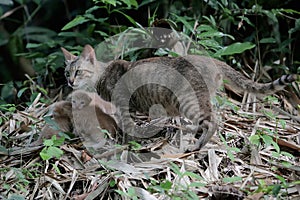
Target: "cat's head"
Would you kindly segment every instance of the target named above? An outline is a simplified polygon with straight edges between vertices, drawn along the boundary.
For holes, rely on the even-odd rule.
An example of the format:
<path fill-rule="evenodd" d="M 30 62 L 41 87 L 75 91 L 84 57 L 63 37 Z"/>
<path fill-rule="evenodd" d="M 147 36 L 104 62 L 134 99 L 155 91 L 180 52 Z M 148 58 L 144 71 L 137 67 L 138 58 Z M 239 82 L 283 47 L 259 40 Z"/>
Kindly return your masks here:
<path fill-rule="evenodd" d="M 85 45 L 85 46 L 80 56 L 76 56 L 71 53 L 64 48 L 62 46 L 61 49 L 65 58 L 65 65 L 66 63 L 65 72 L 65 76 L 67 80 L 69 86 L 73 88 L 74 89 L 88 89 L 91 87 L 95 87 L 96 82 L 99 76 L 99 71 L 102 69 L 98 69 L 101 67 L 98 61 L 97 61 L 94 49 L 89 45 Z"/>
<path fill-rule="evenodd" d="M 82 108 L 87 106 L 91 103 L 92 99 L 86 91 L 82 90 L 75 90 L 68 97 L 71 102 L 72 106 L 72 109 L 82 109 Z"/>

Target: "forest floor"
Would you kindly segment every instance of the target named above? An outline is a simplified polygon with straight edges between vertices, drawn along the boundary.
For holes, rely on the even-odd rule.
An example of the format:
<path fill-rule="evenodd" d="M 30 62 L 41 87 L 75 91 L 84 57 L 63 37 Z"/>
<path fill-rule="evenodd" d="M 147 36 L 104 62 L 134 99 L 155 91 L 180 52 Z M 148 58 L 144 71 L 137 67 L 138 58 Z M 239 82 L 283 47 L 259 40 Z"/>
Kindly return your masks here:
<path fill-rule="evenodd" d="M 300 129 L 299 116 L 289 114 L 285 111 L 280 111 L 283 100 L 278 101 L 273 99 L 271 103 L 257 103 L 255 111 L 250 111 L 252 106 L 248 109 L 240 109 L 240 102 L 226 98 L 218 112 L 219 122 L 219 129 L 207 145 L 198 152 L 188 153 L 182 153 L 188 144 L 194 142 L 193 135 L 184 133 L 181 127 L 185 120 L 177 118 L 168 122 L 170 128 L 166 132 L 167 136 L 155 138 L 139 143 L 132 142 L 128 145 L 113 145 L 107 146 L 107 151 L 92 155 L 88 154 L 78 139 L 67 140 L 61 145 L 53 140 L 45 146 L 30 146 L 45 123 L 44 117 L 48 111 L 48 106 L 40 102 L 38 96 L 35 101 L 22 111 L 15 110 L 14 112 L 1 113 L 2 123 L 0 130 L 1 145 L 0 154 L 0 199 L 73 199 L 77 200 L 90 199 L 219 199 L 300 199 Z M 47 159 L 42 159 L 41 152 L 51 157 Z"/>

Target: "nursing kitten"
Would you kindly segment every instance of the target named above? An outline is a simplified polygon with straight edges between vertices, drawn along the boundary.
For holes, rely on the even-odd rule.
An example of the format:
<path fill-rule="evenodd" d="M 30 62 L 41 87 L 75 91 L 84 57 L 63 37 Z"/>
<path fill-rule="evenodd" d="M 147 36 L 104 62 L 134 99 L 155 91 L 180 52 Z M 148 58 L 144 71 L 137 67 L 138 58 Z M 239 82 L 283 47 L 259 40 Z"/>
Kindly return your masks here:
<path fill-rule="evenodd" d="M 118 60 L 107 64 L 97 61 L 94 50 L 90 45 L 86 45 L 81 55 L 77 57 L 66 50 L 62 48 L 66 62 L 65 74 L 69 85 L 74 89 L 83 89 L 96 90 L 99 95 L 105 100 L 113 102 L 118 108 L 120 112 L 120 121 L 123 131 L 130 135 L 140 138 L 147 138 L 156 134 L 158 130 L 152 126 L 141 127 L 135 126 L 131 118 L 129 110 L 136 111 L 147 114 L 152 105 L 161 104 L 165 109 L 168 115 L 173 116 L 181 115 L 190 119 L 197 128 L 197 137 L 200 136 L 193 150 L 197 150 L 204 146 L 212 136 L 217 129 L 217 125 L 213 108 L 210 101 L 225 78 L 228 84 L 240 90 L 256 93 L 267 94 L 273 93 L 284 88 L 286 84 L 293 82 L 297 79 L 297 75 L 285 75 L 270 83 L 257 83 L 252 81 L 233 69 L 225 63 L 208 57 L 191 55 L 176 58 L 164 57 L 160 57 L 144 59 L 136 62 L 129 62 L 122 60 Z"/>
<path fill-rule="evenodd" d="M 110 134 L 114 136 L 116 135 L 117 125 L 114 119 L 109 115 L 103 112 L 103 111 L 98 105 L 93 103 L 93 98 L 90 96 L 91 94 L 82 90 L 76 90 L 69 95 L 68 99 L 70 99 L 72 106 L 74 132 L 79 135 L 84 139 L 83 143 L 88 149 L 93 148 L 96 150 L 100 148 L 106 143 L 105 134 L 102 130 L 103 129 L 107 130 Z"/>
<path fill-rule="evenodd" d="M 72 106 L 70 102 L 68 101 L 61 101 L 57 102 L 52 105 L 51 106 L 50 110 L 52 110 L 53 119 L 55 123 L 56 123 L 58 127 L 52 127 L 51 125 L 47 124 L 44 126 L 38 138 L 35 142 L 31 144 L 31 146 L 35 145 L 39 145 L 43 143 L 43 139 L 49 139 L 54 135 L 56 135 L 58 139 L 60 137 L 59 134 L 61 132 L 71 132 L 72 130 L 72 124 L 71 120 L 72 116 Z"/>

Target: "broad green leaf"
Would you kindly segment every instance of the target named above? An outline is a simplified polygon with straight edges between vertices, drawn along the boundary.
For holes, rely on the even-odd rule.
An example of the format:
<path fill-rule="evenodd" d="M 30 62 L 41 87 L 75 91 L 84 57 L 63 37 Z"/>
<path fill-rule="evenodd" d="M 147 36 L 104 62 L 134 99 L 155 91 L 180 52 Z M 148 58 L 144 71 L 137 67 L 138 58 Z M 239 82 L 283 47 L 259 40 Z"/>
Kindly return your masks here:
<path fill-rule="evenodd" d="M 47 149 L 47 153 L 51 156 L 54 157 L 59 158 L 63 155 L 63 151 L 60 149 L 56 147 L 51 146 Z"/>
<path fill-rule="evenodd" d="M 65 140 L 65 138 L 63 137 L 58 138 L 60 139 L 56 139 L 56 136 L 55 139 L 51 138 L 53 142 L 53 146 L 55 146 L 59 147 L 59 146 L 63 145 L 63 144 Z"/>
<path fill-rule="evenodd" d="M 232 55 L 244 52 L 246 50 L 251 49 L 255 47 L 255 44 L 250 43 L 252 42 L 247 42 L 241 43 L 237 42 L 237 43 L 232 44 L 222 49 L 215 53 L 215 56 L 217 56 Z"/>
<path fill-rule="evenodd" d="M 278 144 L 276 143 L 278 142 L 273 141 L 272 144 L 274 148 L 277 152 L 280 152 L 280 148 Z"/>
<path fill-rule="evenodd" d="M 47 148 L 44 148 L 40 153 L 40 157 L 44 160 L 48 160 L 52 158 L 52 156 L 50 156 L 47 152 Z"/>
<path fill-rule="evenodd" d="M 199 39 L 198 44 L 204 47 L 209 49 L 213 49 L 217 51 L 218 49 L 222 48 L 222 46 L 214 40 L 212 39 L 207 39 L 205 40 L 200 40 Z"/>
<path fill-rule="evenodd" d="M 183 22 L 183 24 L 187 29 L 188 30 L 193 33 L 194 33 L 194 30 L 191 24 L 187 21 L 188 17 L 182 17 L 172 13 L 170 13 L 178 19 L 176 20 L 179 20 L 182 24 Z"/>
<path fill-rule="evenodd" d="M 30 88 L 27 87 L 26 87 L 22 88 L 22 89 L 18 91 L 17 96 L 19 99 L 21 97 L 24 92 L 28 89 Z"/>
<path fill-rule="evenodd" d="M 172 182 L 171 182 L 167 180 L 165 181 L 160 183 L 160 185 L 164 190 L 168 190 L 172 188 Z"/>
<path fill-rule="evenodd" d="M 273 196 L 275 196 L 276 197 L 279 193 L 281 189 L 282 186 L 278 184 L 277 184 L 273 186 L 272 191 Z"/>
<path fill-rule="evenodd" d="M 274 38 L 270 37 L 268 38 L 263 38 L 258 42 L 263 43 L 276 43 L 276 40 Z"/>
<path fill-rule="evenodd" d="M 44 140 L 43 144 L 46 146 L 53 146 L 54 143 L 53 140 L 49 139 L 45 140 Z"/>
<path fill-rule="evenodd" d="M 26 48 L 31 49 L 36 48 L 38 48 L 44 45 L 41 43 L 27 43 L 26 46 Z"/>
<path fill-rule="evenodd" d="M 80 24 L 82 24 L 90 20 L 85 18 L 86 17 L 80 16 L 78 16 L 64 26 L 62 29 L 62 31 L 67 30 L 76 26 Z"/>
<path fill-rule="evenodd" d="M 263 134 L 265 135 L 262 135 L 261 137 L 263 140 L 266 146 L 270 146 L 273 142 L 273 138 L 271 136 L 267 135 Z"/>
<path fill-rule="evenodd" d="M 257 135 L 253 135 L 249 137 L 250 142 L 255 145 L 259 145 L 260 143 L 260 137 Z"/>
<path fill-rule="evenodd" d="M 96 5 L 86 10 L 85 13 L 92 13 L 93 11 L 97 11 L 97 10 L 102 8 L 103 7 L 99 6 Z"/>
<path fill-rule="evenodd" d="M 136 0 L 121 0 L 122 2 L 126 4 L 130 9 L 132 5 L 133 6 L 136 8 L 138 7 L 138 4 Z"/>
<path fill-rule="evenodd" d="M 196 28 L 197 32 L 212 31 L 218 31 L 209 25 L 203 24 L 204 25 L 200 25 L 197 29 Z"/>

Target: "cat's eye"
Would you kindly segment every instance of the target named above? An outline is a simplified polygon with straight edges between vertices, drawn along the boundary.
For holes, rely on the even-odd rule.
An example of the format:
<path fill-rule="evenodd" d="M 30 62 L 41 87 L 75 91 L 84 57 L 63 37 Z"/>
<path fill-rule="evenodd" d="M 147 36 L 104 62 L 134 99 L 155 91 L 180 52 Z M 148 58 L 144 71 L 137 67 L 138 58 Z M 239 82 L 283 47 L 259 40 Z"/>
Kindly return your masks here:
<path fill-rule="evenodd" d="M 75 75 L 75 76 L 80 75 L 84 72 L 81 70 L 76 70 Z"/>
<path fill-rule="evenodd" d="M 67 77 L 71 76 L 70 75 L 70 74 L 67 70 L 65 73 L 66 78 Z"/>

